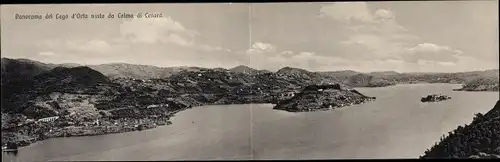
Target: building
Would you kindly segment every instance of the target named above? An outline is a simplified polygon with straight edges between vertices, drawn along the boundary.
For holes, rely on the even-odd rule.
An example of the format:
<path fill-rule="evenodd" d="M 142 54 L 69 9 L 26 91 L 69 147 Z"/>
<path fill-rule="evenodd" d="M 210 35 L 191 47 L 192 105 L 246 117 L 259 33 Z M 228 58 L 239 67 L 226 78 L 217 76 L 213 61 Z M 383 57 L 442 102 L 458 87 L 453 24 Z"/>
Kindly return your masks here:
<path fill-rule="evenodd" d="M 100 125 L 99 119 L 97 119 L 94 121 L 94 125 Z"/>
<path fill-rule="evenodd" d="M 38 118 L 38 122 L 52 122 L 58 119 L 60 117 L 58 116 L 52 116 L 54 117 L 50 117 L 39 119 Z"/>
<path fill-rule="evenodd" d="M 300 92 L 293 90 L 291 91 L 286 91 L 282 93 L 281 92 L 281 97 L 294 97 L 295 95 L 296 94 Z"/>

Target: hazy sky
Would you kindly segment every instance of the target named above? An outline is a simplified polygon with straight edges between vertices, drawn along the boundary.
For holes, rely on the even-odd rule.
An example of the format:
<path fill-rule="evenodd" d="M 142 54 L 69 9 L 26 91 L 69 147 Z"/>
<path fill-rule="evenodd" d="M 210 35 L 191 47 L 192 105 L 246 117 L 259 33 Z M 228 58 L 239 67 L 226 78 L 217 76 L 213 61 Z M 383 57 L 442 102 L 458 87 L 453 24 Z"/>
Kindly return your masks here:
<path fill-rule="evenodd" d="M 242 4 L 127 4 L 113 5 L 1 5 L 1 57 L 35 59 L 43 62 L 60 63 L 98 64 L 117 62 L 163 66 L 182 66 L 219 67 L 230 68 L 241 64 L 260 69 L 276 70 L 285 66 L 297 67 L 313 71 L 355 70 L 363 72 L 393 70 L 404 72 L 415 71 L 442 72 L 465 71 L 498 68 L 499 64 L 498 37 L 498 1 L 429 1 L 425 2 L 365 2 Z M 115 19 L 59 20 L 16 20 L 14 14 L 44 14 L 102 13 L 106 15 L 111 12 L 115 14 Z M 140 12 L 162 13 L 163 18 L 121 19 L 116 18 L 117 13 L 131 13 L 136 14 Z"/>

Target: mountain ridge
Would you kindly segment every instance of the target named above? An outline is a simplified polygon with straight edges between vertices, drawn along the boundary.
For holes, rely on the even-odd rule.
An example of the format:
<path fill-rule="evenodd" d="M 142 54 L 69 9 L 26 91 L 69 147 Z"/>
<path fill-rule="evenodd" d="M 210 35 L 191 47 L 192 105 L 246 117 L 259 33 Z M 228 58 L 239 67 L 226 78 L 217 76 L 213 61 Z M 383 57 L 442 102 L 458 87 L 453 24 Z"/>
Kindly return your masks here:
<path fill-rule="evenodd" d="M 245 65 L 239 65 L 230 69 L 218 68 L 212 70 L 226 71 L 227 70 L 239 73 L 247 73 L 253 75 L 268 73 L 272 73 L 280 75 L 289 75 L 294 77 L 317 78 L 330 79 L 356 87 L 380 87 L 398 84 L 410 84 L 423 82 L 426 83 L 465 83 L 470 82 L 478 78 L 492 78 L 497 81 L 498 69 L 490 69 L 482 71 L 473 71 L 450 73 L 442 73 L 432 72 L 426 73 L 422 72 L 416 73 L 402 73 L 394 71 L 377 71 L 364 73 L 351 70 L 329 71 L 310 71 L 303 69 L 286 66 L 275 72 L 264 70 L 258 70 Z M 184 71 L 198 71 L 210 68 L 181 66 L 177 67 L 161 67 L 150 65 L 143 65 L 124 63 L 108 63 L 110 64 L 88 65 L 87 66 L 100 72 L 110 78 L 121 78 L 148 79 L 159 79 L 166 78 Z M 30 64 L 41 69 L 33 73 L 35 74 L 40 71 L 49 70 L 58 66 L 73 67 L 79 64 L 48 64 L 27 59 L 14 59 L 2 58 L 2 70 L 7 62 L 13 62 L 17 61 L 26 64 Z M 487 86 L 488 87 L 479 90 L 495 91 L 495 86 Z M 463 90 L 474 91 L 477 89 L 465 88 Z"/>

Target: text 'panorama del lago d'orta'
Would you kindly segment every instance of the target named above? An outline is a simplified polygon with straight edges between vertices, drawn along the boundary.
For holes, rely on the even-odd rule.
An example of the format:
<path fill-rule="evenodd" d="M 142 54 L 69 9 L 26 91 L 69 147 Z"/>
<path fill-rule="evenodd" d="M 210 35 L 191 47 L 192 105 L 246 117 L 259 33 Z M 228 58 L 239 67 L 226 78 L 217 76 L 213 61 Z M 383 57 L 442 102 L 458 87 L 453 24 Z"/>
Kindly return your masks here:
<path fill-rule="evenodd" d="M 32 6 L 2 6 L 1 110 L 2 116 L 2 161 L 177 160 L 351 159 L 396 158 L 430 159 L 435 158 L 500 158 L 500 119 L 498 41 L 494 36 L 497 31 L 496 2 L 376 2 L 241 4 L 189 4 L 85 5 L 74 7 L 70 5 Z M 39 15 L 65 15 L 65 21 L 33 20 L 27 15 Z M 108 13 L 116 13 L 115 21 Z M 71 13 L 78 13 L 77 18 L 72 18 Z M 36 9 L 37 13 L 23 12 Z"/>

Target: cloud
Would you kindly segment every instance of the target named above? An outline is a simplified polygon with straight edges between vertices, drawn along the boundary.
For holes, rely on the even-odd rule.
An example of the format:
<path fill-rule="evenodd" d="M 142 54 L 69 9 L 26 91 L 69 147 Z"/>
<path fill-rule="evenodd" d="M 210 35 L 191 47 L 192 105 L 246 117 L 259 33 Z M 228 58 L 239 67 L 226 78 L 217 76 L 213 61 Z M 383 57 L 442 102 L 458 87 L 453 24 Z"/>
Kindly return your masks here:
<path fill-rule="evenodd" d="M 200 46 L 199 44 L 198 49 L 199 49 L 203 51 L 219 51 L 228 52 L 232 52 L 232 50 L 218 46 L 201 45 Z"/>
<path fill-rule="evenodd" d="M 352 21 L 356 21 L 368 23 L 374 22 L 375 20 L 373 16 L 369 11 L 367 4 L 364 2 L 338 2 L 336 3 L 322 6 L 320 10 L 320 15 L 330 17 L 336 20 L 346 22 Z"/>
<path fill-rule="evenodd" d="M 250 57 L 250 61 L 249 66 L 256 68 L 261 69 L 277 70 L 286 66 L 288 66 L 310 70 L 317 70 L 326 69 L 334 67 L 340 67 L 352 63 L 352 61 L 340 57 L 334 56 L 330 56 L 320 55 L 314 52 L 296 52 L 288 50 L 282 51 L 277 51 L 275 46 L 273 44 L 262 42 L 257 42 L 252 45 L 246 52 Z"/>
<path fill-rule="evenodd" d="M 395 16 L 391 11 L 383 9 L 380 9 L 375 12 L 375 17 L 379 19 L 386 20 L 390 20 L 395 18 Z"/>
<path fill-rule="evenodd" d="M 91 40 L 83 41 L 79 40 L 75 41 L 67 41 L 66 44 L 68 49 L 78 51 L 90 52 L 105 53 L 111 50 L 112 47 L 106 42 L 107 41 L 97 39 L 93 39 Z"/>
<path fill-rule="evenodd" d="M 379 9 L 373 12 L 368 8 L 364 2 L 356 2 L 352 3 L 337 3 L 329 5 L 324 5 L 320 11 L 330 18 L 344 24 L 345 30 L 350 33 L 347 38 L 338 42 L 341 51 L 338 55 L 348 59 L 360 61 L 368 61 L 376 59 L 380 60 L 397 59 L 411 63 L 433 64 L 437 64 L 445 66 L 451 66 L 460 60 L 456 57 L 462 53 L 462 51 L 446 46 L 423 42 L 419 37 L 413 34 L 406 28 L 398 23 L 396 18 L 396 14 L 390 10 L 384 9 Z M 353 13 L 355 11 L 358 13 Z"/>
<path fill-rule="evenodd" d="M 57 55 L 53 52 L 51 51 L 48 51 L 44 52 L 39 52 L 38 54 L 41 56 L 53 56 Z"/>
<path fill-rule="evenodd" d="M 251 46 L 255 49 L 257 49 L 265 51 L 274 51 L 275 49 L 275 47 L 273 45 L 259 42 L 256 43 Z"/>
<path fill-rule="evenodd" d="M 246 54 L 264 53 L 272 53 L 276 52 L 276 49 L 274 45 L 266 43 L 259 42 L 255 42 L 250 49 L 246 50 Z"/>
<path fill-rule="evenodd" d="M 342 3 L 336 3 L 327 5 L 323 5 L 320 11 L 326 18 L 330 18 L 340 23 L 344 28 L 343 32 L 347 33 L 347 38 L 341 39 L 337 42 L 336 49 L 336 55 L 349 59 L 360 61 L 378 59 L 393 59 L 398 57 L 399 53 L 404 51 L 405 48 L 409 45 L 415 44 L 414 41 L 419 41 L 418 37 L 408 33 L 406 28 L 397 23 L 395 14 L 392 11 L 384 9 L 379 9 L 374 12 L 370 10 L 365 2 L 344 2 Z"/>
<path fill-rule="evenodd" d="M 194 44 L 193 42 L 188 40 L 181 36 L 177 34 L 171 34 L 169 35 L 163 39 L 161 39 L 165 42 L 171 43 L 186 47 L 191 46 Z"/>
<path fill-rule="evenodd" d="M 418 45 L 414 47 L 409 49 L 410 51 L 421 52 L 438 52 L 447 51 L 451 51 L 451 48 L 446 46 L 440 46 L 435 44 L 429 43 L 421 43 L 423 44 L 418 44 Z M 454 51 L 458 53 L 461 51 Z"/>
<path fill-rule="evenodd" d="M 162 44 L 170 44 L 202 51 L 224 51 L 228 52 L 232 50 L 221 47 L 216 47 L 205 44 L 198 43 L 197 41 L 199 34 L 197 31 L 189 29 L 185 27 L 180 23 L 174 20 L 170 17 L 164 17 L 160 18 L 138 19 L 133 19 L 123 22 L 120 26 L 120 32 L 124 40 L 131 43 Z"/>
<path fill-rule="evenodd" d="M 439 62 L 440 65 L 447 66 L 454 66 L 457 64 L 453 62 Z"/>
<path fill-rule="evenodd" d="M 343 53 L 339 54 L 339 56 L 357 61 L 380 59 L 397 58 L 400 52 L 404 49 L 402 44 L 396 41 L 391 41 L 390 38 L 382 37 L 378 35 L 372 34 L 355 34 L 351 36 L 346 40 L 338 42 Z"/>
<path fill-rule="evenodd" d="M 184 46 L 184 45 L 189 44 L 188 42 L 192 41 L 193 37 L 196 35 L 195 32 L 187 29 L 181 24 L 179 22 L 175 21 L 169 17 L 163 17 L 161 18 L 135 19 L 128 20 L 123 22 L 120 26 L 120 32 L 126 39 L 135 43 L 157 43 L 161 42 L 168 43 L 172 43 Z"/>
<path fill-rule="evenodd" d="M 402 54 L 403 58 L 404 59 L 408 62 L 414 63 L 422 60 L 425 61 L 430 61 L 441 62 L 450 65 L 449 64 L 449 62 L 454 63 L 458 62 L 459 61 L 459 57 L 462 53 L 462 51 L 453 49 L 447 46 L 440 46 L 435 44 L 429 43 L 420 43 L 422 44 L 417 44 L 417 45 L 408 49 L 407 48 L 407 52 Z"/>
<path fill-rule="evenodd" d="M 283 55 L 278 55 L 271 57 L 267 58 L 263 58 L 260 63 L 263 64 L 268 64 L 274 66 L 274 69 L 283 68 L 281 67 L 289 66 L 306 69 L 313 71 L 326 71 L 336 69 L 340 69 L 343 67 L 351 65 L 356 62 L 340 57 L 336 56 L 330 56 L 320 55 L 314 52 L 298 52 L 293 54 Z"/>
<path fill-rule="evenodd" d="M 82 40 L 84 39 L 73 40 L 69 40 L 54 39 L 50 40 L 44 40 L 37 44 L 40 48 L 52 51 L 57 51 L 57 53 L 74 53 L 97 54 L 106 54 L 110 52 L 114 47 L 113 47 L 107 42 L 103 40 L 98 39 Z"/>
<path fill-rule="evenodd" d="M 379 9 L 374 12 L 370 10 L 366 2 L 337 2 L 335 3 L 321 6 L 319 13 L 321 17 L 328 17 L 334 20 L 345 23 L 350 25 L 367 24 L 383 24 L 389 22 L 389 23 L 394 22 L 396 16 L 392 11 L 384 9 Z"/>
<path fill-rule="evenodd" d="M 201 43 L 202 38 L 198 32 L 190 29 L 168 17 L 164 18 L 150 19 L 133 19 L 115 23 L 119 30 L 109 34 L 80 37 L 57 37 L 36 42 L 37 47 L 36 56 L 43 60 L 48 55 L 54 56 L 50 60 L 58 60 L 64 63 L 69 62 L 76 62 L 86 64 L 97 64 L 112 63 L 118 61 L 139 64 L 147 64 L 161 66 L 184 66 L 221 67 L 234 66 L 246 61 L 249 57 L 243 57 L 234 54 L 232 50 L 221 46 L 215 46 L 205 43 Z M 52 55 L 46 52 L 49 51 L 59 55 Z"/>
<path fill-rule="evenodd" d="M 250 55 L 251 61 L 248 66 L 261 69 L 277 70 L 286 66 L 288 66 L 305 69 L 313 71 L 355 70 L 364 72 L 379 71 L 385 71 L 397 69 L 404 71 L 414 71 L 414 69 L 421 67 L 427 69 L 431 69 L 437 66 L 446 68 L 456 66 L 451 62 L 438 62 L 427 60 L 419 61 L 427 63 L 419 66 L 418 61 L 414 63 L 409 63 L 405 60 L 400 58 L 400 55 L 394 55 L 394 53 L 400 53 L 405 51 L 409 51 L 410 48 L 397 47 L 397 51 L 385 50 L 391 54 L 384 54 L 375 55 L 366 51 L 371 51 L 388 46 L 396 46 L 393 44 L 387 44 L 388 41 L 383 38 L 372 35 L 359 35 L 352 37 L 352 39 L 341 42 L 345 48 L 353 48 L 349 51 L 359 50 L 355 53 L 350 53 L 350 55 L 327 55 L 314 52 L 300 51 L 296 52 L 289 50 L 281 51 L 277 51 L 275 46 L 272 44 L 261 42 L 256 43 L 245 52 Z M 360 44 L 365 44 L 367 45 L 360 46 Z"/>
<path fill-rule="evenodd" d="M 189 53 L 206 53 L 212 55 L 215 54 L 210 52 L 231 52 L 231 50 L 223 47 L 207 45 L 196 42 L 198 32 L 188 29 L 178 22 L 168 17 L 163 18 L 137 19 L 126 20 L 119 24 L 119 35 L 117 36 L 105 39 L 96 38 L 90 39 L 52 39 L 41 41 L 38 45 L 42 51 L 53 51 L 56 53 L 63 53 L 66 55 L 84 55 L 88 56 L 93 55 L 106 55 L 107 60 L 113 57 L 120 57 L 117 55 L 129 55 L 129 57 L 139 54 L 144 55 L 147 53 L 154 53 L 153 51 L 161 46 L 166 48 L 160 50 L 166 50 L 178 54 L 182 52 Z"/>
<path fill-rule="evenodd" d="M 405 33 L 401 33 L 397 34 L 390 34 L 388 38 L 393 41 L 410 42 L 414 42 L 419 40 L 421 39 L 417 36 Z"/>

